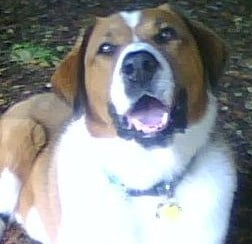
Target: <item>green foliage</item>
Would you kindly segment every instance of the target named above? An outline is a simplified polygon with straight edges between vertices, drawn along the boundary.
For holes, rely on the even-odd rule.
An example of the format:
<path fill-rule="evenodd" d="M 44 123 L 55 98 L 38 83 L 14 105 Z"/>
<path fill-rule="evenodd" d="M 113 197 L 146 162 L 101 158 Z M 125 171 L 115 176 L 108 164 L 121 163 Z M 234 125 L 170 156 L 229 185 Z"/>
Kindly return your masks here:
<path fill-rule="evenodd" d="M 14 44 L 12 47 L 11 52 L 11 60 L 19 63 L 26 64 L 30 64 L 37 65 L 41 67 L 46 67 L 55 66 L 59 61 L 59 59 L 55 52 L 48 48 L 32 43 L 27 42 L 27 43 Z"/>

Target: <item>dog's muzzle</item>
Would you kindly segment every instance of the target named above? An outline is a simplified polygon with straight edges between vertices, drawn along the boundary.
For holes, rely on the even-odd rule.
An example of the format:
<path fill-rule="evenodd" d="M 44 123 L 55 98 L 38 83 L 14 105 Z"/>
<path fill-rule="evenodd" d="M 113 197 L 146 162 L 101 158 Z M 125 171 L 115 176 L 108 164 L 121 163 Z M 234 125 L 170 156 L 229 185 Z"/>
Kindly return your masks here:
<path fill-rule="evenodd" d="M 111 91 L 111 102 L 109 108 L 110 113 L 114 121 L 119 136 L 129 139 L 134 139 L 144 145 L 150 145 L 165 144 L 168 138 L 173 132 L 175 128 L 181 128 L 181 126 L 177 127 L 175 123 L 177 123 L 175 114 L 181 113 L 181 108 L 185 109 L 185 99 L 181 100 L 181 95 L 177 96 L 179 92 L 175 89 L 176 83 L 174 80 L 174 73 L 167 56 L 162 54 L 159 50 L 147 43 L 132 43 L 125 48 L 118 57 L 113 76 Z M 184 110 L 180 117 L 185 117 Z M 183 106 L 179 106 L 182 101 Z M 182 129 L 185 126 L 183 122 Z"/>
<path fill-rule="evenodd" d="M 154 133 L 163 129 L 167 125 L 168 117 L 168 108 L 160 101 L 155 97 L 154 91 L 153 78 L 157 71 L 160 67 L 158 60 L 150 52 L 141 50 L 143 51 L 132 52 L 127 54 L 124 59 L 122 65 L 121 71 L 123 76 L 123 80 L 125 85 L 125 91 L 128 97 L 133 97 L 131 98 L 140 97 L 131 108 L 126 115 L 126 119 L 128 123 L 128 127 L 129 129 L 133 128 L 138 131 L 148 134 Z"/>

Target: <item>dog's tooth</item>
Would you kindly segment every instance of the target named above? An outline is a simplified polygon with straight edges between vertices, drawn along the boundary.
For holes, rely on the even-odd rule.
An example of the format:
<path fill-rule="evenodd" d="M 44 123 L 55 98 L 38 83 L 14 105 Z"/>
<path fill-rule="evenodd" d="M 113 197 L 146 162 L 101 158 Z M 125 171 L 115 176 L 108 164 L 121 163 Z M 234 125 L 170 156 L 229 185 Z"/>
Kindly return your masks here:
<path fill-rule="evenodd" d="M 167 112 L 163 114 L 161 121 L 163 125 L 167 123 L 168 121 L 169 114 Z"/>

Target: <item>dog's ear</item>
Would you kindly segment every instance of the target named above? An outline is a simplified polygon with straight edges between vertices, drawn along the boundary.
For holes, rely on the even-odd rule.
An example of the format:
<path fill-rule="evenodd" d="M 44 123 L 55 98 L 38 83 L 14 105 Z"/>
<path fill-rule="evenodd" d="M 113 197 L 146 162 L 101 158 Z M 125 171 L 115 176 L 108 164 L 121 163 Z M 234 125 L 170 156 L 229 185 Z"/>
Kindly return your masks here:
<path fill-rule="evenodd" d="M 228 58 L 228 54 L 227 47 L 222 39 L 216 34 L 208 28 L 202 24 L 196 21 L 191 21 L 184 17 L 185 22 L 193 35 L 197 43 L 201 55 L 204 68 L 205 75 L 209 82 L 212 87 L 216 86 L 218 80 L 222 74 Z"/>
<path fill-rule="evenodd" d="M 171 9 L 170 5 L 168 3 L 164 3 L 160 5 L 156 8 L 158 9 L 168 11 L 172 10 Z"/>
<path fill-rule="evenodd" d="M 75 45 L 72 49 L 63 60 L 56 69 L 56 70 L 52 76 L 51 80 L 53 88 L 55 92 L 58 96 L 64 100 L 71 106 L 75 109 L 78 110 L 79 105 L 80 93 L 84 93 L 81 99 L 81 107 L 85 101 L 85 71 L 84 62 L 86 51 L 91 33 L 92 33 L 93 25 L 92 27 L 87 28 L 84 35 L 81 36 L 77 41 Z"/>
<path fill-rule="evenodd" d="M 68 104 L 73 104 L 73 99 L 75 95 L 77 87 L 79 71 L 77 70 L 81 67 L 79 67 L 80 57 L 79 59 L 80 53 L 81 43 L 78 41 L 71 51 L 71 52 L 67 54 L 67 55 L 59 65 L 54 73 L 51 78 L 51 82 L 54 90 L 57 95 L 61 98 L 65 100 Z"/>

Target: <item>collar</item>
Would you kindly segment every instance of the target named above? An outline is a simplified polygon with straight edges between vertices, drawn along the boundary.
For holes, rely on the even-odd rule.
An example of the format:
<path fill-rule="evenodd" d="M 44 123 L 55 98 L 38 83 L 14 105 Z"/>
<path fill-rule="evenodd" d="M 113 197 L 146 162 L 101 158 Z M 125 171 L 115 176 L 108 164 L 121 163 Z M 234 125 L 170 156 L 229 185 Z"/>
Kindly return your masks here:
<path fill-rule="evenodd" d="M 173 197 L 176 183 L 176 181 L 169 182 L 163 181 L 153 186 L 152 188 L 145 190 L 132 189 L 126 188 L 126 192 L 128 196 L 132 197 L 151 196 L 160 196 L 165 195 L 169 197 L 169 198 Z"/>
<path fill-rule="evenodd" d="M 194 155 L 182 173 L 176 176 L 171 180 L 165 180 L 160 182 L 156 184 L 152 187 L 148 189 L 143 190 L 128 188 L 118 182 L 118 181 L 119 180 L 114 177 L 109 177 L 110 182 L 116 185 L 120 185 L 124 188 L 127 195 L 127 196 L 131 197 L 152 196 L 166 196 L 169 198 L 173 198 L 176 188 L 179 184 L 184 178 L 190 170 L 195 161 L 196 155 Z"/>

